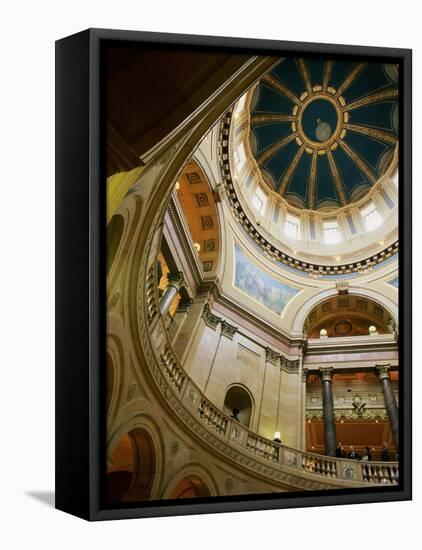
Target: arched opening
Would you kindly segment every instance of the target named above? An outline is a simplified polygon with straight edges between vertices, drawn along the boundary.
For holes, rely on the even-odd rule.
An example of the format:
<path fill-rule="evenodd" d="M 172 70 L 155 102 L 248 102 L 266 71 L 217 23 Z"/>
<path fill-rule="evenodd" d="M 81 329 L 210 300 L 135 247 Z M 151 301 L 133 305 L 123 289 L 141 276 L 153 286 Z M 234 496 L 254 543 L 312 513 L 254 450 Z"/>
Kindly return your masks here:
<path fill-rule="evenodd" d="M 106 480 L 106 492 L 108 502 L 121 502 L 130 489 L 132 483 L 134 468 L 134 454 L 132 440 L 129 434 L 125 434 L 120 440 L 116 446 L 112 454 L 112 464 L 107 473 Z"/>
<path fill-rule="evenodd" d="M 210 490 L 206 484 L 197 476 L 193 475 L 185 477 L 177 483 L 169 497 L 171 499 L 180 499 L 189 498 L 204 497 L 211 496 Z"/>
<path fill-rule="evenodd" d="M 112 502 L 147 500 L 150 498 L 156 470 L 156 454 L 153 442 L 149 433 L 145 430 L 141 428 L 137 428 L 124 435 L 117 444 L 112 454 L 112 464 L 107 473 L 107 501 Z"/>
<path fill-rule="evenodd" d="M 252 414 L 252 399 L 248 391 L 241 386 L 234 385 L 227 390 L 224 402 L 224 412 L 247 427 L 249 428 Z"/>
<path fill-rule="evenodd" d="M 394 328 L 394 321 L 386 308 L 369 298 L 351 295 L 337 295 L 329 298 L 315 306 L 306 319 L 304 325 L 305 330 L 309 338 L 331 337 L 362 336 L 373 334 L 384 334 L 393 332 Z"/>
<path fill-rule="evenodd" d="M 124 226 L 124 220 L 122 216 L 116 213 L 111 219 L 107 227 L 107 274 L 108 274 L 114 261 L 123 234 Z"/>

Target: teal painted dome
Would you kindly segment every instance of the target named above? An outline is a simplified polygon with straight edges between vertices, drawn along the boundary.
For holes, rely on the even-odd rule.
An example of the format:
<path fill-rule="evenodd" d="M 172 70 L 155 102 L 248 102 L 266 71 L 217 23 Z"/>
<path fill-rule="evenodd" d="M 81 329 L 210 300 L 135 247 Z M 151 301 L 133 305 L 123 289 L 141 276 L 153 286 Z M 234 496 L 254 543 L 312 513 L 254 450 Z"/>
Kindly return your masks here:
<path fill-rule="evenodd" d="M 251 151 L 267 185 L 294 206 L 314 210 L 325 208 L 339 208 L 362 198 L 386 171 L 392 162 L 398 139 L 398 71 L 395 65 L 314 59 L 302 59 L 286 58 L 259 82 L 253 94 L 250 105 L 250 122 L 249 143 Z"/>

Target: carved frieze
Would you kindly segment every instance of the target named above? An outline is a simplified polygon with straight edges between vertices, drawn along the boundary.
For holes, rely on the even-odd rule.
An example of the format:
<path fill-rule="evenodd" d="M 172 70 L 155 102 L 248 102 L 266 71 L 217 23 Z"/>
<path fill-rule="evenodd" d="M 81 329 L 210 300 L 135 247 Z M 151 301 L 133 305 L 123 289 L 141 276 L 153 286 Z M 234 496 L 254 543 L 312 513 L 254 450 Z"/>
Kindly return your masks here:
<path fill-rule="evenodd" d="M 357 420 L 361 419 L 366 420 L 388 420 L 387 411 L 383 408 L 369 408 L 363 410 L 360 415 L 355 409 L 334 409 L 335 421 L 348 420 Z M 323 421 L 323 408 L 319 409 L 306 409 L 306 421 L 310 420 Z"/>
<path fill-rule="evenodd" d="M 281 365 L 282 369 L 289 372 L 293 372 L 298 371 L 299 367 L 299 359 L 294 360 L 290 360 L 283 356 L 282 355 L 280 359 L 281 361 Z"/>

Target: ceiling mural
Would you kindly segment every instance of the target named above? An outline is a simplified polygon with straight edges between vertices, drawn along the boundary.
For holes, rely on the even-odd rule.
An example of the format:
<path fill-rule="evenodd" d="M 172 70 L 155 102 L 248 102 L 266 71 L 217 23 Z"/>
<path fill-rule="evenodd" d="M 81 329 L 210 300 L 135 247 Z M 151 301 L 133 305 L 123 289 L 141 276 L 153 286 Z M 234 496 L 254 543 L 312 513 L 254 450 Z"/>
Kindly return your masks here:
<path fill-rule="evenodd" d="M 251 298 L 263 305 L 275 313 L 280 315 L 282 311 L 288 302 L 299 290 L 278 280 L 271 276 L 248 258 L 236 243 L 234 247 L 235 257 L 235 263 L 234 286 L 238 289 L 245 293 Z"/>
<path fill-rule="evenodd" d="M 275 191 L 296 207 L 312 209 L 342 207 L 363 197 L 386 171 L 392 161 L 398 135 L 398 71 L 396 66 L 376 63 L 361 63 L 316 59 L 302 59 L 286 58 L 261 80 L 254 92 L 250 107 L 250 147 L 265 181 Z"/>

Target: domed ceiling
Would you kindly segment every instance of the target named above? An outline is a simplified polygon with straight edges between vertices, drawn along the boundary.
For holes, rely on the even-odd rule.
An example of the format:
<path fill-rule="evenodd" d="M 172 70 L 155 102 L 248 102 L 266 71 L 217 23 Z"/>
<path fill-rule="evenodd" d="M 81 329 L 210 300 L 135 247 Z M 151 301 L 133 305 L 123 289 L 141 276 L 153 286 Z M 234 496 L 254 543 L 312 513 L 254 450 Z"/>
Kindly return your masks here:
<path fill-rule="evenodd" d="M 252 97 L 250 108 L 250 148 L 266 183 L 294 206 L 309 209 L 338 208 L 362 198 L 386 171 L 392 160 L 398 134 L 398 72 L 396 66 L 374 63 L 361 63 L 315 59 L 301 59 L 287 58 L 260 81 Z"/>

